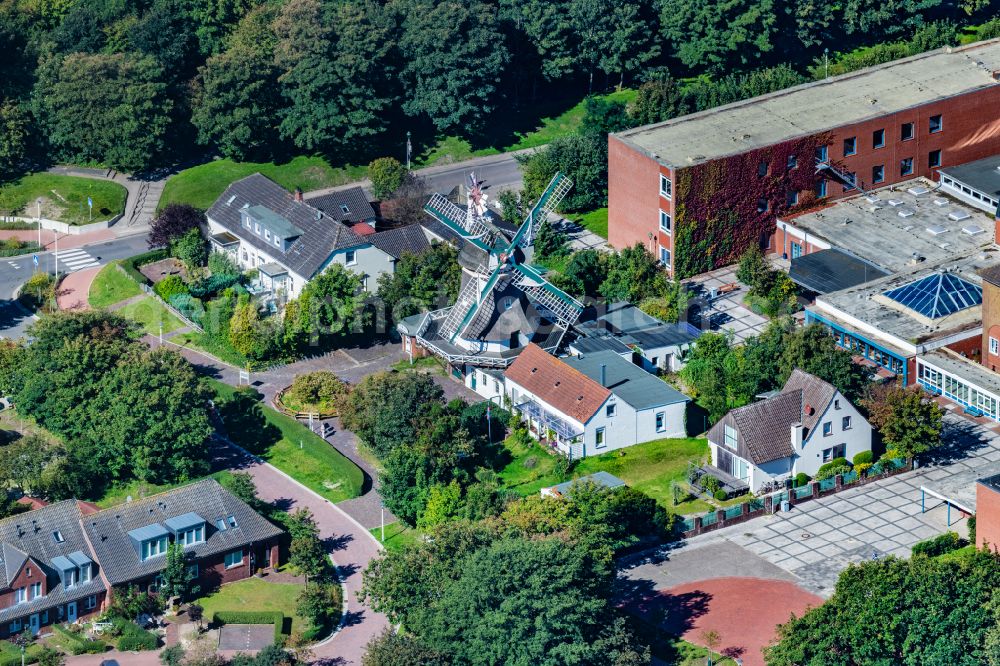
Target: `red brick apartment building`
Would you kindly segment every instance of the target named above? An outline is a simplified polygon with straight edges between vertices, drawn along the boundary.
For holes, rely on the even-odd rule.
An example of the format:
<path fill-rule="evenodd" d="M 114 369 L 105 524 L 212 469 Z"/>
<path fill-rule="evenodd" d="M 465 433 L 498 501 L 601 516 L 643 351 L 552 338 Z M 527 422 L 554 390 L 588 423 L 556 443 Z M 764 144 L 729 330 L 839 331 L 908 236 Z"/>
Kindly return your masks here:
<path fill-rule="evenodd" d="M 609 136 L 609 241 L 617 249 L 640 242 L 650 249 L 676 277 L 685 277 L 732 263 L 754 242 L 771 251 L 789 254 L 793 251 L 775 232 L 775 217 L 810 209 L 857 192 L 849 185 L 852 179 L 863 189 L 897 183 L 921 176 L 937 179 L 937 169 L 983 158 L 1000 152 L 1000 39 L 962 47 L 942 49 Z"/>
<path fill-rule="evenodd" d="M 154 591 L 158 588 L 160 572 L 165 568 L 168 543 L 182 544 L 191 571 L 202 590 L 210 590 L 220 584 L 249 577 L 259 569 L 277 566 L 283 532 L 213 480 L 207 480 L 100 511 L 85 503 L 67 500 L 0 520 L 0 639 L 28 629 L 37 634 L 50 624 L 78 622 L 102 611 L 113 588 L 135 586 Z"/>

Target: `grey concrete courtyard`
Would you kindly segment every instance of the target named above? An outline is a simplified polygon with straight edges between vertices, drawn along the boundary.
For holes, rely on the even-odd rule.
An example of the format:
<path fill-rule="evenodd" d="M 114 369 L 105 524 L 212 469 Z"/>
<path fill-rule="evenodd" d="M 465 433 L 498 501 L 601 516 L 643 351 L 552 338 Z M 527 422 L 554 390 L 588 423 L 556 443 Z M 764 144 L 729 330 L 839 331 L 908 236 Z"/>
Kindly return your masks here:
<path fill-rule="evenodd" d="M 948 489 L 948 479 L 958 476 L 974 479 L 1000 471 L 1000 433 L 951 413 L 945 415 L 945 443 L 918 469 L 795 506 L 787 513 L 781 512 L 688 539 L 682 543 L 627 563 L 622 575 L 637 583 L 643 580 L 658 591 L 692 581 L 732 576 L 745 576 L 794 581 L 805 590 L 829 598 L 840 572 L 852 563 L 889 555 L 908 557 L 914 544 L 951 529 L 966 536 L 966 521 L 952 508 L 950 528 L 948 524 L 947 504 L 927 494 L 923 513 L 921 487 Z"/>
<path fill-rule="evenodd" d="M 700 308 L 701 327 L 714 331 L 731 331 L 736 344 L 743 343 L 749 337 L 758 335 L 768 323 L 768 319 L 751 311 L 742 302 L 749 289 L 744 285 L 740 284 L 738 289 L 710 300 L 709 296 L 712 290 L 716 290 L 724 285 L 738 282 L 736 278 L 736 264 L 699 275 L 684 282 L 690 294 L 691 304 Z M 692 321 L 698 327 L 698 322 Z"/>

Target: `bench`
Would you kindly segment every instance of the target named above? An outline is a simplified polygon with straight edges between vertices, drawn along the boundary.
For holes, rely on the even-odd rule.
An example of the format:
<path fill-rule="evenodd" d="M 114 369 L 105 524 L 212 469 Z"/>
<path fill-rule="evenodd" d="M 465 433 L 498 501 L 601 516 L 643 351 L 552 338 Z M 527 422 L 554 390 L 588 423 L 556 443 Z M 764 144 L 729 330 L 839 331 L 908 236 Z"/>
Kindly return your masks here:
<path fill-rule="evenodd" d="M 736 291 L 740 289 L 740 284 L 733 282 L 722 285 L 716 290 L 719 295 L 724 295 Z"/>

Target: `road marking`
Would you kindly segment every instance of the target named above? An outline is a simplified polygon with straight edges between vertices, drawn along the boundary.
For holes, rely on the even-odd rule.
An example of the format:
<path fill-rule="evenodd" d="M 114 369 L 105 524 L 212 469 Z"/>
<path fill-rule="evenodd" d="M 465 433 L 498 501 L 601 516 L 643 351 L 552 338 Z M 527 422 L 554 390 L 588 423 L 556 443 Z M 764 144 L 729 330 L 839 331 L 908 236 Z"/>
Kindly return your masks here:
<path fill-rule="evenodd" d="M 87 268 L 99 266 L 101 264 L 94 257 L 87 252 L 79 248 L 77 249 L 69 250 L 59 255 L 59 261 L 68 268 L 71 272 Z"/>

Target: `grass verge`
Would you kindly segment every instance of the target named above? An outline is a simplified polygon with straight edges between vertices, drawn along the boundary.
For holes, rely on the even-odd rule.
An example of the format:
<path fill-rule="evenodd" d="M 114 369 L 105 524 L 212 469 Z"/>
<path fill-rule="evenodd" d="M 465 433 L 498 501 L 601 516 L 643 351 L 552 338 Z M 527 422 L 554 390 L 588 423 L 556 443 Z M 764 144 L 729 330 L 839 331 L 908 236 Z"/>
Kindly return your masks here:
<path fill-rule="evenodd" d="M 578 223 L 588 230 L 606 240 L 608 237 L 608 209 L 604 207 L 585 213 L 568 216 L 568 219 Z"/>
<path fill-rule="evenodd" d="M 231 365 L 241 368 L 246 368 L 248 359 L 227 344 L 223 344 L 208 334 L 192 331 L 177 334 L 169 341 L 183 347 L 187 347 L 207 353 Z"/>
<path fill-rule="evenodd" d="M 125 503 L 129 497 L 138 499 L 186 485 L 207 478 L 213 478 L 224 486 L 228 486 L 229 482 L 233 477 L 229 470 L 220 470 L 210 474 L 206 477 L 176 484 L 167 484 L 161 485 L 135 480 L 126 484 L 114 485 L 106 489 L 102 497 L 93 502 L 98 506 L 103 509 Z"/>
<path fill-rule="evenodd" d="M 207 379 L 217 398 L 216 404 L 229 436 L 234 442 L 255 453 L 291 477 L 332 502 L 337 502 L 359 496 L 363 483 L 363 472 L 324 440 L 299 422 L 260 403 L 259 396 L 255 397 L 217 380 Z"/>
<path fill-rule="evenodd" d="M 138 285 L 117 267 L 117 261 L 103 267 L 97 275 L 91 285 L 88 297 L 88 303 L 95 308 L 104 308 L 142 293 Z"/>
<path fill-rule="evenodd" d="M 419 530 L 409 527 L 401 522 L 395 522 L 385 526 L 385 541 L 381 542 L 388 552 L 397 552 L 416 544 L 423 535 Z M 375 539 L 381 541 L 381 527 L 377 527 L 369 530 Z"/>
<path fill-rule="evenodd" d="M 127 191 L 121 185 L 112 181 L 44 173 L 24 175 L 0 187 L 0 212 L 33 218 L 36 213 L 37 200 L 41 199 L 41 211 L 43 217 L 76 225 L 109 220 L 124 212 Z M 92 217 L 87 203 L 88 197 L 93 201 Z"/>
<path fill-rule="evenodd" d="M 137 322 L 145 333 L 152 335 L 159 335 L 161 323 L 164 334 L 183 328 L 184 323 L 159 302 L 151 297 L 146 297 L 123 307 L 117 311 L 123 316 Z"/>
<path fill-rule="evenodd" d="M 217 590 L 196 600 L 204 609 L 204 616 L 210 619 L 215 613 L 228 611 L 279 612 L 292 619 L 291 631 L 307 634 L 313 630 L 311 622 L 296 614 L 297 598 L 305 585 L 295 583 L 278 583 L 256 578 L 249 578 L 243 580 L 223 585 Z"/>

